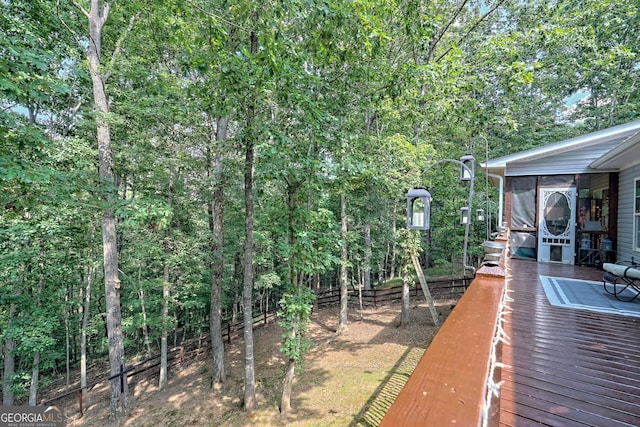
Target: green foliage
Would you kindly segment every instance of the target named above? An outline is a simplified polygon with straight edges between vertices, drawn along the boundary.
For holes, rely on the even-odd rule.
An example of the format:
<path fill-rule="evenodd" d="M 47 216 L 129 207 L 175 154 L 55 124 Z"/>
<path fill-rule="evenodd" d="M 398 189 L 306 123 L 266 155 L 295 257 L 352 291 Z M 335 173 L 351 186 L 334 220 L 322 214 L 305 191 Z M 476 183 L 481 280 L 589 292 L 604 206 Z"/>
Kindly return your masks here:
<path fill-rule="evenodd" d="M 280 308 L 278 312 L 279 324 L 283 330 L 283 341 L 280 350 L 288 359 L 293 361 L 298 367 L 302 367 L 306 351 L 310 348 L 312 344 L 307 334 L 307 325 L 310 319 L 312 307 L 312 303 L 315 297 L 312 291 L 305 287 L 298 287 L 290 292 L 285 292 L 279 302 Z"/>
<path fill-rule="evenodd" d="M 254 287 L 257 289 L 273 289 L 281 285 L 281 279 L 277 274 L 273 272 L 269 272 L 261 275 L 257 278 Z"/>
<path fill-rule="evenodd" d="M 256 298 L 283 294 L 280 310 L 285 329 L 284 355 L 302 362 L 311 296 L 305 286 L 319 273 L 324 287 L 338 275 L 340 248 L 347 246 L 350 281 L 358 281 L 367 270 L 382 283 L 406 265 L 405 274 L 413 274 L 408 253 L 422 253 L 449 275 L 462 255 L 463 230 L 457 216 L 469 189 L 457 181 L 457 168 L 441 166 L 423 175 L 424 168 L 443 158 L 458 158 L 467 151 L 484 161 L 485 147 L 477 135 L 486 135 L 489 157 L 496 157 L 637 118 L 640 105 L 638 11 L 637 1 L 590 0 L 585 2 L 507 2 L 488 15 L 487 2 L 474 0 L 460 6 L 449 1 L 340 1 L 228 2 L 215 1 L 113 2 L 102 49 L 108 81 L 115 181 L 98 184 L 94 108 L 79 27 L 85 18 L 73 2 L 17 1 L 0 3 L 0 343 L 15 337 L 18 366 L 28 366 L 36 350 L 42 352 L 46 369 L 65 357 L 63 317 L 69 315 L 72 342 L 77 342 L 83 294 L 88 278 L 93 282 L 89 330 L 89 354 L 100 358 L 106 351 L 102 271 L 89 268 L 101 264 L 100 216 L 104 191 L 116 195 L 123 323 L 128 352 L 143 351 L 142 330 L 147 327 L 153 351 L 162 330 L 176 331 L 176 337 L 195 335 L 208 327 L 212 256 L 223 259 L 223 314 L 230 318 L 242 283 L 244 220 L 242 143 L 251 139 L 256 149 L 255 188 Z M 421 234 L 404 231 L 404 196 L 409 187 L 426 184 L 433 196 L 431 232 Z M 213 256 L 208 211 L 218 180 L 225 189 L 223 247 Z M 479 257 L 485 233 L 482 225 L 475 224 L 471 234 L 469 253 Z M 348 233 L 344 242 L 339 235 L 340 196 L 347 196 Z M 170 284 L 169 317 L 162 319 L 162 286 Z M 227 139 L 216 139 L 220 118 L 228 119 Z M 213 159 L 222 158 L 219 176 L 211 172 Z M 21 391 L 29 374 L 18 373 L 16 383 Z M 32 304 L 41 282 L 41 307 Z M 117 46 L 120 55 L 109 62 Z M 127 31 L 131 16 L 136 23 Z"/>

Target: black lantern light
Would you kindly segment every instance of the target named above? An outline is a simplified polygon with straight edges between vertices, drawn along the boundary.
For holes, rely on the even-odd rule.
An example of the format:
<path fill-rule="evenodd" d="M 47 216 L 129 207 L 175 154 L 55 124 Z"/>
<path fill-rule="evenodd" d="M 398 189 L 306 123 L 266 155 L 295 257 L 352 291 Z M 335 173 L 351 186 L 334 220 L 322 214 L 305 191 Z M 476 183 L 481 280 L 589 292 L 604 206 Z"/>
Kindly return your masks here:
<path fill-rule="evenodd" d="M 430 212 L 431 194 L 423 187 L 415 187 L 407 192 L 407 228 L 411 229 L 426 230 L 430 229 Z"/>
<path fill-rule="evenodd" d="M 467 206 L 463 206 L 460 210 L 460 224 L 466 226 L 470 224 L 471 220 L 471 211 L 469 207 Z"/>
<path fill-rule="evenodd" d="M 460 169 L 460 180 L 465 181 L 470 181 L 473 179 L 475 172 L 475 158 L 470 154 L 466 154 L 459 159 L 461 164 Z"/>

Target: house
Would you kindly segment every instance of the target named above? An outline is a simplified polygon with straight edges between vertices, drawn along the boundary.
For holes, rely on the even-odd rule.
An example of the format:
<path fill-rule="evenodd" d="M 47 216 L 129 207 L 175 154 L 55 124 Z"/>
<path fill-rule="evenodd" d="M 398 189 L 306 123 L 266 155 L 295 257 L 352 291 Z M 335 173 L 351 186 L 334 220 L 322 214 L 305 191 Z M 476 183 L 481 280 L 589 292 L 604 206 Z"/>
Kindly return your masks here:
<path fill-rule="evenodd" d="M 483 165 L 490 174 L 502 177 L 505 187 L 505 225 L 510 231 L 510 256 L 516 258 L 529 258 L 544 262 L 597 265 L 599 263 L 620 260 L 638 260 L 640 256 L 640 120 L 491 160 Z"/>
<path fill-rule="evenodd" d="M 438 332 L 382 420 L 379 426 L 465 425 L 584 425 L 621 426 L 640 425 L 638 394 L 640 387 L 640 335 L 628 332 L 640 329 L 640 316 L 626 309 L 616 313 L 594 311 L 588 306 L 561 307 L 551 304 L 542 283 L 542 277 L 566 278 L 578 283 L 578 287 L 596 286 L 602 293 L 602 271 L 576 265 L 601 262 L 606 256 L 620 261 L 640 258 L 640 120 L 489 161 L 483 167 L 505 184 L 507 232 L 498 236 L 499 241 L 511 241 L 510 256 L 503 255 L 499 266 L 483 265 Z M 527 262 L 521 257 L 545 262 Z"/>

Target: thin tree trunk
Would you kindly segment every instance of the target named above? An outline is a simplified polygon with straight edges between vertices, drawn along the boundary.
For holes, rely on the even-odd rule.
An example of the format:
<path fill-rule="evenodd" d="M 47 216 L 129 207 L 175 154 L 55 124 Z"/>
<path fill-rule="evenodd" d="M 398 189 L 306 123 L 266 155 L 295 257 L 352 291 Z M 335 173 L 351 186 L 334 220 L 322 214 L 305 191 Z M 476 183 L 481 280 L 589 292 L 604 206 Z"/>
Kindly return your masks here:
<path fill-rule="evenodd" d="M 346 208 L 347 204 L 346 195 L 342 193 L 341 198 L 341 238 L 342 242 L 341 251 L 340 282 L 340 288 L 341 292 L 340 297 L 340 303 L 339 324 L 337 330 L 337 334 L 345 333 L 348 329 L 347 320 L 348 322 L 348 288 L 347 265 L 348 261 L 347 242 L 347 219 Z"/>
<path fill-rule="evenodd" d="M 224 263 L 223 251 L 224 235 L 224 158 L 220 149 L 216 147 L 217 153 L 214 157 L 213 169 L 210 173 L 214 179 L 214 188 L 213 201 L 210 206 L 209 219 L 210 228 L 212 235 L 210 244 L 211 264 L 211 292 L 210 315 L 210 329 L 212 348 L 212 387 L 218 388 L 225 382 L 224 357 L 224 341 L 222 335 L 222 294 Z M 228 118 L 218 118 L 216 125 L 216 141 L 220 142 L 227 139 Z"/>
<path fill-rule="evenodd" d="M 40 351 L 35 351 L 33 358 L 32 372 L 29 396 L 29 406 L 36 406 L 37 402 L 37 398 L 39 375 Z M 44 273 L 44 262 L 42 259 L 44 255 L 41 249 L 41 258 L 39 262 L 40 271 L 39 276 L 38 287 L 36 295 L 36 307 L 41 307 L 41 298 L 45 280 Z"/>
<path fill-rule="evenodd" d="M 3 376 L 3 406 L 13 406 L 14 402 L 14 394 L 11 385 L 12 387 L 13 376 L 15 372 L 15 358 L 14 354 L 15 346 L 15 340 L 12 338 L 7 338 L 4 344 L 3 355 L 4 353 Z M 12 303 L 10 311 L 15 312 L 15 304 Z"/>
<path fill-rule="evenodd" d="M 402 302 L 401 315 L 400 326 L 405 327 L 409 324 L 410 316 L 410 290 L 408 277 L 404 276 L 402 280 Z"/>
<path fill-rule="evenodd" d="M 287 186 L 287 204 L 288 218 L 287 225 L 288 231 L 286 235 L 286 244 L 291 247 L 295 246 L 297 241 L 294 227 L 296 205 L 295 196 L 304 181 L 305 180 L 293 181 L 286 178 Z M 290 357 L 284 379 L 280 409 L 283 414 L 288 413 L 291 409 L 291 403 L 292 387 L 295 375 L 296 360 Z M 303 274 L 297 271 L 294 256 L 289 259 L 289 266 L 286 280 L 290 289 L 298 289 L 303 286 Z M 293 319 L 286 321 L 291 323 L 292 327 L 290 341 L 297 342 L 298 329 L 297 325 L 301 324 L 301 318 L 296 314 Z M 266 308 L 268 311 L 268 302 Z M 298 357 L 304 357 L 303 354 Z"/>
<path fill-rule="evenodd" d="M 37 406 L 37 396 L 39 376 L 40 351 L 36 351 L 33 357 L 33 362 L 31 382 L 30 386 L 29 399 L 29 406 Z"/>
<path fill-rule="evenodd" d="M 3 368 L 3 406 L 12 406 L 14 403 L 14 394 L 11 387 L 15 370 L 15 357 L 14 353 L 16 345 L 15 339 L 9 337 L 5 341 L 3 351 L 4 361 Z M 15 316 L 16 308 L 16 304 L 12 303 L 9 309 L 8 326 L 10 326 Z"/>
<path fill-rule="evenodd" d="M 128 387 L 126 373 L 126 365 L 121 324 L 120 297 L 120 281 L 118 277 L 117 264 L 118 257 L 116 247 L 115 222 L 112 214 L 108 212 L 103 220 L 103 244 L 105 279 L 105 288 L 107 312 L 107 325 L 109 348 L 110 376 L 114 377 L 111 381 L 110 404 L 112 417 L 119 418 L 126 413 L 128 405 Z"/>
<path fill-rule="evenodd" d="M 283 383 L 283 393 L 282 393 L 280 410 L 282 414 L 288 413 L 291 409 L 291 403 L 292 387 L 295 374 L 295 359 L 289 359 L 288 364 Z M 297 331 L 295 327 L 292 331 L 293 339 L 296 340 Z"/>
<path fill-rule="evenodd" d="M 144 294 L 144 290 L 141 283 L 141 278 L 142 266 L 140 263 L 138 270 L 138 284 L 139 288 L 138 292 L 138 296 L 140 300 L 141 307 L 141 311 L 143 322 L 142 328 L 143 336 L 144 343 L 147 350 L 147 357 L 151 356 L 150 340 L 149 338 L 147 318 L 145 300 Z"/>
<path fill-rule="evenodd" d="M 64 323 L 65 325 L 65 339 L 66 349 L 65 360 L 66 386 L 68 390 L 70 383 L 70 358 L 71 350 L 70 352 L 71 343 L 70 336 L 69 313 L 68 305 L 69 297 L 69 291 L 65 295 Z"/>
<path fill-rule="evenodd" d="M 253 280 L 253 197 L 252 193 L 253 179 L 253 162 L 254 150 L 252 141 L 246 141 L 245 170 L 245 226 L 244 261 L 243 304 L 244 341 L 245 353 L 245 375 L 244 408 L 247 411 L 251 411 L 255 404 L 255 380 L 254 365 L 253 332 L 252 298 Z"/>
<path fill-rule="evenodd" d="M 397 247 L 395 238 L 397 230 L 397 224 L 396 220 L 397 216 L 398 201 L 397 198 L 394 202 L 392 220 L 392 230 L 394 238 L 392 241 L 392 254 L 391 258 L 390 267 L 391 272 L 390 277 L 392 279 L 395 277 L 396 269 Z"/>
<path fill-rule="evenodd" d="M 165 244 L 164 277 L 162 291 L 161 328 L 161 336 L 160 351 L 161 349 L 159 379 L 158 386 L 160 390 L 166 389 L 168 382 L 168 356 L 169 302 L 171 289 L 169 259 L 171 252 L 171 227 L 165 233 Z M 170 171 L 167 200 L 168 209 L 173 210 L 174 180 L 174 167 L 170 166 Z M 173 143 L 171 143 L 171 151 L 172 157 L 175 156 Z"/>
<path fill-rule="evenodd" d="M 244 407 L 245 411 L 251 411 L 255 405 L 255 382 L 253 336 L 252 294 L 253 284 L 253 258 L 254 242 L 253 238 L 254 220 L 253 189 L 254 160 L 255 153 L 254 143 L 255 133 L 253 128 L 255 116 L 255 105 L 251 104 L 248 108 L 247 117 L 247 133 L 245 142 L 244 187 L 245 209 L 245 231 L 244 254 L 243 309 L 243 315 L 245 358 L 245 374 Z M 251 44 L 251 54 L 256 55 L 258 48 L 258 39 L 255 32 L 251 32 L 250 36 Z"/>
<path fill-rule="evenodd" d="M 320 273 L 316 272 L 314 272 L 312 278 L 312 288 L 315 295 L 317 296 L 320 289 Z M 313 309 L 314 311 L 318 309 L 318 305 L 317 298 L 314 298 L 313 303 Z"/>
<path fill-rule="evenodd" d="M 371 225 L 368 219 L 365 224 L 364 231 L 365 244 L 364 265 L 364 287 L 367 291 L 371 289 L 371 257 L 372 253 L 371 230 Z"/>
<path fill-rule="evenodd" d="M 118 251 L 116 237 L 116 223 L 113 211 L 113 192 L 110 188 L 105 194 L 105 204 L 102 220 L 103 255 L 105 289 L 106 301 L 106 323 L 109 347 L 110 374 L 114 377 L 111 381 L 110 400 L 111 415 L 115 418 L 120 418 L 125 414 L 128 406 L 128 386 L 126 378 L 126 365 L 121 323 L 120 292 L 120 281 L 118 275 Z M 101 46 L 102 30 L 109 13 L 109 3 L 102 3 L 98 0 L 91 0 L 91 7 L 89 12 L 84 11 L 88 17 L 89 23 L 88 59 L 90 76 L 92 81 L 94 104 L 96 111 L 96 126 L 99 156 L 99 174 L 101 185 L 109 187 L 114 185 L 113 165 L 110 128 L 107 116 L 109 112 L 109 105 L 101 62 Z"/>
<path fill-rule="evenodd" d="M 294 378 L 295 372 L 295 361 L 291 358 L 288 363 L 287 369 L 285 373 L 283 388 L 283 392 L 281 400 L 281 406 L 280 410 L 282 414 L 288 413 L 291 409 L 291 402 L 292 386 Z"/>
<path fill-rule="evenodd" d="M 241 274 L 242 260 L 241 253 L 237 251 L 235 258 L 234 264 L 233 283 L 233 297 L 232 318 L 232 322 L 236 322 L 238 318 L 239 312 L 240 299 L 239 290 L 239 278 Z"/>
<path fill-rule="evenodd" d="M 164 279 L 162 291 L 163 302 L 162 303 L 161 317 L 162 321 L 161 329 L 161 351 L 160 364 L 159 381 L 158 386 L 160 390 L 166 389 L 168 382 L 168 316 L 169 308 L 170 286 L 170 273 L 169 266 L 165 263 L 164 270 Z"/>
<path fill-rule="evenodd" d="M 94 267 L 92 262 L 89 266 L 86 281 L 82 313 L 81 328 L 81 339 L 80 380 L 82 399 L 83 402 L 87 402 L 87 393 L 88 395 L 87 386 L 87 330 L 90 312 L 91 290 L 94 273 Z M 92 238 L 94 233 L 92 228 Z M 91 255 L 91 260 L 94 258 Z"/>

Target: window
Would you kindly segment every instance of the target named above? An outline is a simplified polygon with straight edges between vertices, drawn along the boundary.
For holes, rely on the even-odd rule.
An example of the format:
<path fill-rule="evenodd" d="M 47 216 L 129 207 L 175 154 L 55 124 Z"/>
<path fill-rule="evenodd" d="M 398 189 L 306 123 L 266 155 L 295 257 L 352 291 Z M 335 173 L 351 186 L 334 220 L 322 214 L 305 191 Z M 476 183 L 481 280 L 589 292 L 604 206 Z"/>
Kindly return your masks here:
<path fill-rule="evenodd" d="M 634 205 L 633 225 L 634 229 L 634 245 L 633 247 L 635 251 L 640 251 L 640 178 L 635 180 Z"/>

